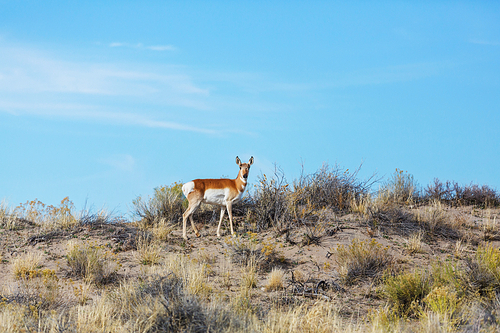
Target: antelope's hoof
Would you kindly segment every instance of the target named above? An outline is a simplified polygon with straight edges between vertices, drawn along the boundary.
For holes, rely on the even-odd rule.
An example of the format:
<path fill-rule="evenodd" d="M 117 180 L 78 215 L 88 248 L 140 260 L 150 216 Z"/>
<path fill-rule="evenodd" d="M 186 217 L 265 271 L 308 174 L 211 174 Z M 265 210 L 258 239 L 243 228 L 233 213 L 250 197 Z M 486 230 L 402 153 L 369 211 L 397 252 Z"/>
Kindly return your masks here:
<path fill-rule="evenodd" d="M 198 232 L 195 233 L 196 237 L 201 237 L 201 234 Z"/>

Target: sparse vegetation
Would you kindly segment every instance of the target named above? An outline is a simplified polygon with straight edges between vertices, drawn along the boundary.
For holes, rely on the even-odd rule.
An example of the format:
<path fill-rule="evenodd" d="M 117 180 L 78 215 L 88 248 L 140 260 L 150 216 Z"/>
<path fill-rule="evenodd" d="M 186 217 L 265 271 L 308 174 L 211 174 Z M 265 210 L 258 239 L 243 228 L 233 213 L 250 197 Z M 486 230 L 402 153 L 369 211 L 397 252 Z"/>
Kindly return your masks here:
<path fill-rule="evenodd" d="M 185 200 L 182 193 L 182 184 L 178 183 L 175 183 L 170 186 L 164 186 L 155 188 L 153 197 L 144 199 L 140 196 L 133 200 L 134 211 L 133 212 L 134 217 L 138 219 L 140 225 L 150 227 L 162 223 L 168 223 L 177 224 L 182 217 L 183 209 L 186 205 L 184 202 Z"/>
<path fill-rule="evenodd" d="M 409 205 L 414 203 L 418 198 L 418 186 L 415 181 L 412 175 L 402 170 L 396 169 L 396 170 L 389 180 L 385 182 L 379 191 L 378 198 L 382 203 L 386 204 L 390 204 Z"/>
<path fill-rule="evenodd" d="M 377 277 L 387 268 L 393 263 L 393 257 L 389 253 L 387 247 L 384 247 L 373 239 L 370 241 L 367 240 L 361 241 L 357 239 L 353 239 L 351 244 L 347 247 L 340 245 L 334 251 L 336 261 L 339 267 L 339 273 L 343 281 L 347 284 L 352 284 L 364 278 L 371 277 Z"/>
<path fill-rule="evenodd" d="M 316 172 L 289 183 L 278 167 L 273 177 L 260 176 L 255 187 L 233 211 L 239 236 L 219 239 L 209 236 L 184 242 L 178 225 L 185 207 L 180 184 L 156 188 L 152 198 L 133 200 L 134 222 L 130 223 L 104 210 L 85 209 L 78 213 L 68 197 L 54 207 L 34 199 L 11 209 L 4 201 L 0 207 L 0 332 L 157 332 L 161 331 L 210 332 L 486 332 L 499 330 L 500 258 L 498 222 L 500 211 L 497 191 L 489 187 L 474 185 L 460 186 L 453 182 L 442 183 L 437 180 L 422 191 L 410 174 L 399 170 L 373 194 L 369 192 L 371 181 L 360 181 L 357 173 L 325 165 Z M 197 219 L 208 228 L 213 228 L 211 211 Z"/>
<path fill-rule="evenodd" d="M 158 241 L 153 240 L 152 237 L 147 237 L 149 236 L 143 234 L 138 237 L 136 246 L 137 248 L 136 256 L 136 260 L 140 263 L 144 265 L 152 265 L 160 263 L 162 250 Z"/>
<path fill-rule="evenodd" d="M 431 200 L 438 200 L 452 205 L 459 206 L 472 205 L 484 208 L 498 206 L 500 205 L 500 196 L 496 190 L 486 185 L 471 184 L 462 186 L 455 182 L 451 181 L 441 182 L 439 179 L 435 178 L 433 182 L 426 187 L 425 192 L 426 197 Z"/>
<path fill-rule="evenodd" d="M 410 235 L 410 236 L 406 241 L 406 247 L 407 251 L 411 254 L 420 253 L 422 252 L 422 245 L 423 233 L 422 231 L 418 231 Z"/>
<path fill-rule="evenodd" d="M 108 250 L 101 246 L 93 244 L 82 244 L 77 241 L 72 240 L 67 243 L 67 256 L 66 254 L 67 263 L 71 270 L 71 272 L 74 276 L 85 279 L 86 282 L 99 284 L 99 285 L 111 282 L 114 278 L 119 267 L 119 263 Z"/>

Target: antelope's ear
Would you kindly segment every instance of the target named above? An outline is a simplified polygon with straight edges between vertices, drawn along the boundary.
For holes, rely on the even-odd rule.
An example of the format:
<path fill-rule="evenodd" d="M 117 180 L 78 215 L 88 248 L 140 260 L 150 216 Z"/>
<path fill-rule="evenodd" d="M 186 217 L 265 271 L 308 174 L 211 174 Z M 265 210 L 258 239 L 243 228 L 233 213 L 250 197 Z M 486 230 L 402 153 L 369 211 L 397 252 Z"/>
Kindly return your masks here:
<path fill-rule="evenodd" d="M 241 162 L 238 156 L 236 158 L 236 165 L 237 163 L 240 167 L 241 166 Z"/>
<path fill-rule="evenodd" d="M 253 164 L 254 160 L 253 156 L 252 156 L 249 161 L 248 164 L 251 165 Z"/>

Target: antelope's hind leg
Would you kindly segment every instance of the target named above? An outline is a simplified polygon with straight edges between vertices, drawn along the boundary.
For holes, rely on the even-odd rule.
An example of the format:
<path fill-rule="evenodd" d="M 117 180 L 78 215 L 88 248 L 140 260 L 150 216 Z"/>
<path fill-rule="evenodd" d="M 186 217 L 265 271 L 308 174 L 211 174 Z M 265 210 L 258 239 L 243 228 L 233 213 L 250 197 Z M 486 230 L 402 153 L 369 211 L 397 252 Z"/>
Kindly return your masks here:
<path fill-rule="evenodd" d="M 220 219 L 217 230 L 217 237 L 218 237 L 222 236 L 220 234 L 220 230 L 224 215 L 225 211 L 225 207 L 221 207 L 220 218 Z"/>
<path fill-rule="evenodd" d="M 194 221 L 192 215 L 199 207 L 201 204 L 201 200 L 196 200 L 198 199 L 194 196 L 189 195 L 188 202 L 189 200 L 189 205 L 186 211 L 184 212 L 183 217 L 183 237 L 186 241 L 188 239 L 187 236 L 186 223 L 188 218 L 189 218 L 194 232 L 197 237 L 200 237 L 200 234 L 197 229 L 194 223 Z"/>

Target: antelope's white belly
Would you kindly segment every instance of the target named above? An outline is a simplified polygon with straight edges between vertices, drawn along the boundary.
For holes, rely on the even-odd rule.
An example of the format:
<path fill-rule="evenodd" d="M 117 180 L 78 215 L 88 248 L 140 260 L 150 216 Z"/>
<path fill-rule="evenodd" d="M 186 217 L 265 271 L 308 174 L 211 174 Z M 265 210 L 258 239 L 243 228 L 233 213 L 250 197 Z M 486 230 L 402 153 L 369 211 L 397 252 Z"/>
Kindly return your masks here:
<path fill-rule="evenodd" d="M 206 191 L 205 189 L 204 199 L 203 199 L 205 203 L 216 205 L 220 205 L 225 206 L 229 198 L 229 193 L 230 195 L 229 189 L 207 189 Z M 241 192 L 240 192 L 237 197 L 236 197 L 230 201 L 234 202 L 238 202 L 241 197 L 243 193 Z"/>

